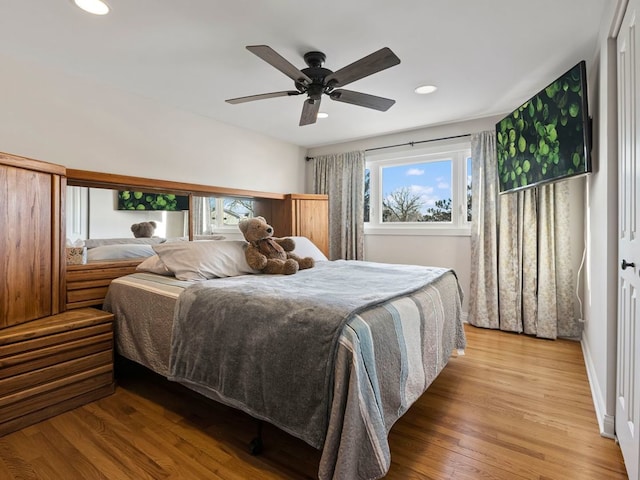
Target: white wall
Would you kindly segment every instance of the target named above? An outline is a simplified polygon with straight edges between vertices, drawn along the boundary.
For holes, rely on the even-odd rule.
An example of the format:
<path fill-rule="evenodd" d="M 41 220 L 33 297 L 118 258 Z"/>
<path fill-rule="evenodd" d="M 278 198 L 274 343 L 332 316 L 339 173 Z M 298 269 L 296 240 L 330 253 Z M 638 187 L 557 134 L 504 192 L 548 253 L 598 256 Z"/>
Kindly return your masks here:
<path fill-rule="evenodd" d="M 599 63 L 590 78 L 593 87 L 591 103 L 596 108 L 592 111 L 594 120 L 594 142 L 593 149 L 595 174 L 590 176 L 587 191 L 587 238 L 588 250 L 585 281 L 586 300 L 585 305 L 585 321 L 582 345 L 601 434 L 613 438 L 614 431 L 616 372 L 617 278 L 617 158 L 616 57 L 615 40 L 608 38 L 608 28 L 600 45 Z"/>
<path fill-rule="evenodd" d="M 470 292 L 470 236 L 409 236 L 381 235 L 365 234 L 365 255 L 367 260 L 389 263 L 409 263 L 447 267 L 455 270 L 465 295 L 463 310 L 468 313 L 468 300 Z M 307 155 L 312 156 L 385 146 L 480 132 L 486 130 L 493 130 L 497 121 L 501 119 L 502 115 L 457 123 L 437 126 L 346 143 L 315 148 L 308 150 Z M 572 231 L 572 262 L 574 275 L 577 275 L 584 246 L 584 178 L 570 180 Z M 312 192 L 312 173 L 309 165 L 307 190 Z"/>
<path fill-rule="evenodd" d="M 0 80 L 0 151 L 58 164 L 71 168 L 226 187 L 281 193 L 303 193 L 305 184 L 305 149 L 205 117 L 199 116 L 94 83 L 82 78 L 20 61 L 1 55 L 2 73 Z"/>

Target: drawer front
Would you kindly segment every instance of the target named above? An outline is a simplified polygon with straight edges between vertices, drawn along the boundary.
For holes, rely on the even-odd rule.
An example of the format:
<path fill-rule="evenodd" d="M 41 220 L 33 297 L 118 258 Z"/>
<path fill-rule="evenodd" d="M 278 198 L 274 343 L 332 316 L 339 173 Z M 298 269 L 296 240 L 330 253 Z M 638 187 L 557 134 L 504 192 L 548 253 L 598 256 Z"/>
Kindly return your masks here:
<path fill-rule="evenodd" d="M 88 327 L 81 328 L 28 340 L 13 343 L 6 345 L 0 345 L 0 363 L 3 358 L 8 356 L 44 348 L 49 346 L 62 344 L 76 340 L 112 332 L 113 326 L 111 322 Z"/>
<path fill-rule="evenodd" d="M 93 390 L 91 390 L 58 403 L 48 405 L 44 408 L 30 412 L 24 415 L 5 422 L 0 422 L 0 437 L 7 434 L 49 418 L 112 394 L 115 388 L 114 383 L 112 383 Z"/>
<path fill-rule="evenodd" d="M 93 309 L 84 309 L 43 318 L 27 324 L 0 331 L 0 436 L 20 429 L 37 422 L 113 393 L 115 387 L 113 369 L 113 315 Z"/>
<path fill-rule="evenodd" d="M 73 398 L 113 383 L 113 371 L 109 365 L 64 378 L 9 396 L 0 398 L 0 423 L 4 423 L 38 410 L 73 399 Z"/>
<path fill-rule="evenodd" d="M 109 286 L 104 286 L 102 287 L 86 288 L 74 290 L 68 289 L 67 292 L 67 296 L 66 300 L 68 304 L 90 301 L 94 300 L 98 300 L 102 303 L 106 295 Z"/>
<path fill-rule="evenodd" d="M 110 332 L 89 337 L 53 345 L 42 348 L 0 358 L 0 379 L 7 378 L 12 376 L 58 364 L 59 363 L 105 351 L 113 351 L 113 334 Z"/>
<path fill-rule="evenodd" d="M 17 392 L 48 383 L 62 378 L 80 373 L 97 368 L 107 366 L 112 368 L 113 360 L 113 353 L 110 349 L 102 352 L 84 357 L 71 360 L 6 378 L 0 380 L 0 405 L 2 405 L 4 399 Z"/>

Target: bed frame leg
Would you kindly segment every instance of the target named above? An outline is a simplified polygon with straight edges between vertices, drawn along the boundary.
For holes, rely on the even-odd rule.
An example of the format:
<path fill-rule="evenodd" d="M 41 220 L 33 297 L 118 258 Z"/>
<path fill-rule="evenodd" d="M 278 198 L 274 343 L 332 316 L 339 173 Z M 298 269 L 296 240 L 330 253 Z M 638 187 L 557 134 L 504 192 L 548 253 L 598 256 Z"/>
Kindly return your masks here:
<path fill-rule="evenodd" d="M 250 453 L 253 455 L 258 455 L 262 453 L 263 449 L 262 430 L 263 424 L 263 420 L 257 420 L 257 436 L 250 442 L 249 447 Z"/>

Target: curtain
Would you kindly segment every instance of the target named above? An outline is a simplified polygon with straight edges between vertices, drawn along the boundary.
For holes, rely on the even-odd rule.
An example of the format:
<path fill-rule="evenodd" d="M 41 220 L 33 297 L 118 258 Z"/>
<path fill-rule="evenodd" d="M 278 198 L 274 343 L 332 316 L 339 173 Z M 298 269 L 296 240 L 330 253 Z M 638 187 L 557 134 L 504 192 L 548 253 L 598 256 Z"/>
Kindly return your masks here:
<path fill-rule="evenodd" d="M 569 203 L 569 191 L 567 182 L 560 182 L 498 196 L 497 170 L 494 132 L 483 132 L 472 137 L 472 153 L 473 159 L 472 186 L 471 286 L 469 322 L 474 325 L 534 335 L 545 338 L 570 337 L 580 337 L 581 325 L 574 315 L 573 290 L 573 274 L 571 265 Z"/>
<path fill-rule="evenodd" d="M 474 325 L 495 329 L 499 327 L 497 247 L 498 247 L 497 220 L 498 197 L 497 192 L 497 167 L 495 135 L 490 132 L 483 132 L 472 137 L 472 215 L 471 238 L 471 267 L 469 309 L 469 322 Z"/>
<path fill-rule="evenodd" d="M 364 151 L 354 151 L 340 154 L 318 156 L 313 159 L 314 192 L 318 194 L 327 194 L 329 203 L 329 259 L 364 260 L 364 183 L 365 155 Z"/>
<path fill-rule="evenodd" d="M 192 201 L 193 209 L 194 235 L 202 235 L 211 233 L 211 216 L 212 212 L 208 197 L 200 197 L 194 196 Z"/>

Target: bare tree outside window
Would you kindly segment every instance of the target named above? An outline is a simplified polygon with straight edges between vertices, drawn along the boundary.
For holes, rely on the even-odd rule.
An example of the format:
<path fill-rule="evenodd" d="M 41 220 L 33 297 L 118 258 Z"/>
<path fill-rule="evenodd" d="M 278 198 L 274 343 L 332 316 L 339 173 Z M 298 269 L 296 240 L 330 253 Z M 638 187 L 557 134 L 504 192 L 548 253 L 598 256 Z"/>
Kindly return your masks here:
<path fill-rule="evenodd" d="M 386 195 L 382 202 L 383 221 L 388 222 L 416 222 L 422 219 L 421 209 L 424 205 L 424 203 L 419 195 L 412 193 L 408 187 L 402 187 Z"/>

